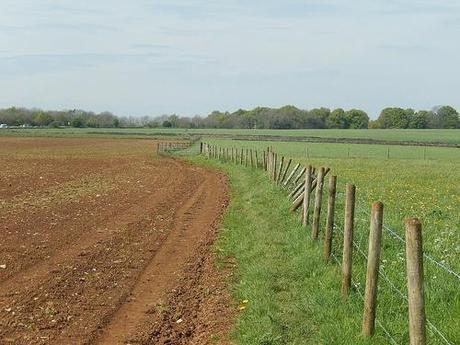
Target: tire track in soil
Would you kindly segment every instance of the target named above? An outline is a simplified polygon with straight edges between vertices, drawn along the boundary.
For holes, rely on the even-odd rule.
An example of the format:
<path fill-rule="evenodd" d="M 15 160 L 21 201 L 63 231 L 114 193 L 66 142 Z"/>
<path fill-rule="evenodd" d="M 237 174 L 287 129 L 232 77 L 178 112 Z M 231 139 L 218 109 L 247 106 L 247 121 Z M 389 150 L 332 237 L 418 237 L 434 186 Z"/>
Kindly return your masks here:
<path fill-rule="evenodd" d="M 138 282 L 130 294 L 130 302 L 123 304 L 113 317 L 96 343 L 101 345 L 122 344 L 127 343 L 129 339 L 146 319 L 147 314 L 164 300 L 166 294 L 174 285 L 175 281 L 179 278 L 181 270 L 191 254 L 196 249 L 200 239 L 211 226 L 213 222 L 219 215 L 214 212 L 218 203 L 224 189 L 218 187 L 218 181 L 215 176 L 209 175 L 203 183 L 175 214 L 173 229 L 140 277 Z"/>
<path fill-rule="evenodd" d="M 172 192 L 162 192 L 152 198 L 139 198 L 132 207 L 125 209 L 106 224 L 98 224 L 103 228 L 111 227 L 117 229 L 116 234 L 98 231 L 70 246 L 60 246 L 52 256 L 20 271 L 0 284 L 1 291 L 0 306 L 17 305 L 15 312 L 6 315 L 0 311 L 0 343 L 13 344 L 125 344 L 125 340 L 137 334 L 149 334 L 156 332 L 147 322 L 157 304 L 168 298 L 168 292 L 184 279 L 183 272 L 203 257 L 192 257 L 205 238 L 208 250 L 212 242 L 208 238 L 215 233 L 216 220 L 220 218 L 226 203 L 226 179 L 214 171 L 196 167 L 171 159 L 164 159 L 162 178 Z M 97 279 L 85 281 L 81 276 L 91 271 L 92 267 L 98 267 Z M 206 326 L 201 333 L 202 339 L 206 337 Z M 164 215 L 158 219 L 150 220 L 156 214 Z M 222 320 L 227 326 L 220 328 L 228 329 L 229 320 Z M 159 227 L 163 229 L 160 233 L 151 230 Z M 59 266 L 63 272 L 51 268 Z M 141 212 L 148 213 L 148 217 L 143 217 Z M 124 261 L 114 266 L 114 261 Z M 119 257 L 124 260 L 112 260 Z"/>

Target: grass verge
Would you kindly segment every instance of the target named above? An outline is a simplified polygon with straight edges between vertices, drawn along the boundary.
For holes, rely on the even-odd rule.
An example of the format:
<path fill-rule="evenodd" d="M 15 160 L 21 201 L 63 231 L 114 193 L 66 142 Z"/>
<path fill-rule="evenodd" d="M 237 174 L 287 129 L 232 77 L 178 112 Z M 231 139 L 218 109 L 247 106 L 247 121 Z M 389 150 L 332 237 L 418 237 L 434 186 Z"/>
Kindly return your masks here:
<path fill-rule="evenodd" d="M 207 161 L 199 157 L 188 158 L 195 163 L 216 167 L 225 171 L 230 178 L 231 190 L 231 203 L 226 213 L 216 246 L 219 257 L 223 260 L 230 258 L 236 262 L 235 274 L 231 283 L 234 297 L 242 306 L 233 335 L 234 342 L 240 344 L 383 344 L 388 342 L 379 328 L 372 340 L 365 339 L 360 335 L 362 307 L 360 297 L 355 293 L 347 300 L 343 300 L 340 295 L 340 271 L 337 265 L 324 263 L 320 244 L 311 240 L 309 230 L 300 225 L 297 216 L 293 216 L 289 211 L 290 204 L 284 192 L 270 183 L 263 172 L 221 163 Z"/>

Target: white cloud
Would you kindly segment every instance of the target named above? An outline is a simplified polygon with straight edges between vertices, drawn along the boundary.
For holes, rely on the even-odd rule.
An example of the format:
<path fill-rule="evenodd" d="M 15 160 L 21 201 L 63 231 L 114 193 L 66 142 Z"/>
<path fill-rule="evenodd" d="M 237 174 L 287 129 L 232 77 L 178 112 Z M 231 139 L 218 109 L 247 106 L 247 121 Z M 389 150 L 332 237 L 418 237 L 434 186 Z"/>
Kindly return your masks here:
<path fill-rule="evenodd" d="M 420 108 L 442 103 L 460 107 L 456 91 L 460 85 L 460 79 L 456 74 L 460 48 L 455 43 L 460 33 L 460 26 L 456 24 L 460 15 L 460 6 L 457 1 L 400 0 L 371 2 L 367 1 L 258 0 L 249 2 L 241 0 L 206 1 L 202 0 L 140 0 L 127 2 L 119 0 L 81 1 L 59 0 L 1 0 L 0 9 L 0 106 L 21 105 L 54 108 L 65 106 L 132 114 L 175 112 L 185 114 L 206 113 L 214 109 L 228 110 L 259 105 L 280 105 L 288 103 L 303 107 L 324 106 L 362 107 L 374 116 L 379 109 L 389 104 Z"/>

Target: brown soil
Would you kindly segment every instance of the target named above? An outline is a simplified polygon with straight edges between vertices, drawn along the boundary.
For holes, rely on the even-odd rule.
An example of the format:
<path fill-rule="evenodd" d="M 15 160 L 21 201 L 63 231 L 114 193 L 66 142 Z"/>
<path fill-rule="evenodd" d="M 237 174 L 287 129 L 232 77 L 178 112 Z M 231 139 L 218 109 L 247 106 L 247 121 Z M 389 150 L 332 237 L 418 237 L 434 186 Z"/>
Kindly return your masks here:
<path fill-rule="evenodd" d="M 0 247 L 0 344 L 187 344 L 226 343 L 226 335 L 232 323 L 234 307 L 226 290 L 224 273 L 215 269 L 214 257 L 211 248 L 219 221 L 227 203 L 227 182 L 225 176 L 215 171 L 190 165 L 178 160 L 154 155 L 155 142 L 149 140 L 0 138 L 0 227 L 2 238 Z"/>

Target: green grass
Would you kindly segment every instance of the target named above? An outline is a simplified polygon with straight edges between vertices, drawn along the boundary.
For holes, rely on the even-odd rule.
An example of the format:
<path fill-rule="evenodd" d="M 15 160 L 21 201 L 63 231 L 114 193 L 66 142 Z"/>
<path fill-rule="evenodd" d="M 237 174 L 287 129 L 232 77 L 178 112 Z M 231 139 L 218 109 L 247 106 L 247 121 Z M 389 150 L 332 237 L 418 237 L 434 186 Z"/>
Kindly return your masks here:
<path fill-rule="evenodd" d="M 96 128 L 66 128 L 64 129 L 16 129 L 0 130 L 0 135 L 44 136 L 92 136 L 113 136 L 117 137 L 124 136 L 137 137 L 183 135 L 199 135 L 201 136 L 218 135 L 235 136 L 233 137 L 253 135 L 288 137 L 296 136 L 332 139 L 336 138 L 353 139 L 368 139 L 388 141 L 404 141 L 427 142 L 454 144 L 460 144 L 460 131 L 453 129 L 428 129 L 424 130 L 400 129 L 388 129 L 356 130 L 322 129 L 286 130 L 268 130 L 262 129 L 258 130 L 244 129 L 177 129 L 155 128 L 151 129 L 145 128 L 100 129 Z"/>
<path fill-rule="evenodd" d="M 233 285 L 234 298 L 244 306 L 243 300 L 248 300 L 246 308 L 240 312 L 232 339 L 238 344 L 382 344 L 387 342 L 380 331 L 370 342 L 360 337 L 361 313 L 362 306 L 358 296 L 354 295 L 346 302 L 340 296 L 340 273 L 337 265 L 323 263 L 320 247 L 310 239 L 308 230 L 300 226 L 297 218 L 289 212 L 289 202 L 284 192 L 269 183 L 266 176 L 261 172 L 225 164 L 208 163 L 199 158 L 192 159 L 201 164 L 211 164 L 224 170 L 229 174 L 231 186 L 231 204 L 225 216 L 216 249 L 223 261 L 228 257 L 235 260 L 237 264 Z"/>
<path fill-rule="evenodd" d="M 267 182 L 267 178 L 260 172 L 228 164 L 218 164 L 229 174 L 232 184 L 232 203 L 225 219 L 219 247 L 224 254 L 237 258 L 239 279 L 235 292 L 238 300 L 249 299 L 249 305 L 239 318 L 235 337 L 238 344 L 337 344 L 366 343 L 359 335 L 363 305 L 356 290 L 350 301 L 343 303 L 338 294 L 340 276 L 337 265 L 324 265 L 320 257 L 320 248 L 309 239 L 309 229 L 301 229 L 298 217 L 288 213 L 289 203 L 285 194 Z M 385 224 L 403 236 L 403 218 L 410 216 L 421 217 L 424 229 L 424 248 L 431 255 L 459 272 L 460 268 L 460 218 L 458 208 L 460 204 L 460 162 L 455 149 L 433 148 L 433 157 L 426 160 L 417 158 L 419 153 L 407 151 L 411 159 L 341 158 L 324 157 L 329 149 L 322 145 L 325 154 L 320 158 L 310 158 L 308 162 L 316 166 L 323 165 L 330 166 L 333 173 L 339 176 L 339 191 L 343 191 L 345 183 L 357 184 L 357 204 L 355 238 L 357 245 L 366 253 L 370 206 L 373 201 L 380 200 L 385 203 Z M 428 319 L 453 343 L 460 341 L 460 281 L 454 277 L 425 260 L 426 307 Z M 408 343 L 407 322 L 407 304 L 382 277 L 379 284 L 379 305 L 378 318 L 398 343 Z M 404 246 L 384 231 L 381 261 L 382 269 L 397 289 L 406 295 Z M 304 145 L 272 143 L 277 151 L 305 163 Z M 360 289 L 364 290 L 366 262 L 356 250 L 354 256 L 354 278 Z M 336 221 L 339 229 L 343 218 L 343 196 L 339 196 Z M 341 232 L 335 231 L 334 252 L 341 258 Z M 266 147 L 267 143 L 247 143 L 218 141 L 223 144 Z M 428 328 L 430 344 L 443 344 Z M 372 340 L 380 344 L 386 341 L 379 328 L 379 335 Z M 345 152 L 348 148 L 336 148 Z"/>

